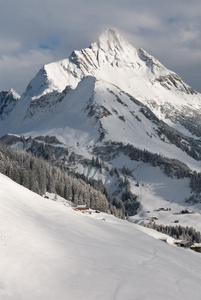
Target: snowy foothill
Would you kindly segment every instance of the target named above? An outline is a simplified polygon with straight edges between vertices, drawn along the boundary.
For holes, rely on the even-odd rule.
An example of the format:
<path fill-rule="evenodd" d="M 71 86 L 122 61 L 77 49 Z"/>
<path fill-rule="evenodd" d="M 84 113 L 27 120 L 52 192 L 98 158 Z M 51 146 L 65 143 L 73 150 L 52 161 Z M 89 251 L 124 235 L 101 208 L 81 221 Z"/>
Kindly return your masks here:
<path fill-rule="evenodd" d="M 77 299 L 89 300 L 138 299 L 148 300 L 152 299 L 163 300 L 168 299 L 181 300 L 198 297 L 201 291 L 200 281 L 201 277 L 201 255 L 190 250 L 185 250 L 163 242 L 159 240 L 162 235 L 153 231 L 103 213 L 93 213 L 89 215 L 74 210 L 71 206 L 67 205 L 60 198 L 56 201 L 42 197 L 13 182 L 4 175 L 0 174 L 0 268 L 1 272 L 0 281 L 0 300 L 56 300 Z"/>

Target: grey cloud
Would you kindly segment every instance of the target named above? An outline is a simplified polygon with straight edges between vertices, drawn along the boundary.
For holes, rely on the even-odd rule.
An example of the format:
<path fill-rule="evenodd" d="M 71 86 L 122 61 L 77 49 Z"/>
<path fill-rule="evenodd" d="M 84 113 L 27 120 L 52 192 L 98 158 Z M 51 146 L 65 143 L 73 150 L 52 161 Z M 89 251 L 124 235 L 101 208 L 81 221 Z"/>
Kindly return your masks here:
<path fill-rule="evenodd" d="M 37 0 L 33 1 L 21 0 L 6 0 L 1 7 L 0 25 L 1 29 L 0 36 L 0 91 L 13 87 L 17 92 L 22 93 L 31 79 L 43 64 L 67 57 L 73 50 L 87 47 L 98 38 L 102 31 L 109 27 L 115 27 L 123 34 L 134 47 L 141 47 L 161 61 L 167 67 L 176 72 L 197 90 L 201 92 L 201 86 L 200 82 L 201 74 L 201 3 L 195 0 L 190 1 L 182 0 L 175 1 L 151 0 L 106 0 L 99 1 L 93 0 Z"/>

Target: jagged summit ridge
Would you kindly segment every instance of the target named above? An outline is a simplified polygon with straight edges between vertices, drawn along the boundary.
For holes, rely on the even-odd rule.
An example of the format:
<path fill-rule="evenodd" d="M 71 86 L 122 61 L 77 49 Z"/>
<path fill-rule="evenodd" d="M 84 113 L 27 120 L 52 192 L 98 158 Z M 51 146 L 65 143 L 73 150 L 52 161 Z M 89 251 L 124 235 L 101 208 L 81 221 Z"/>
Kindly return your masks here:
<path fill-rule="evenodd" d="M 106 65 L 110 65 L 110 67 L 121 67 L 127 64 L 133 64 L 138 59 L 137 54 L 137 50 L 129 44 L 119 32 L 115 29 L 108 29 L 102 33 L 98 40 L 90 45 L 89 48 L 86 48 L 79 51 L 73 51 L 71 56 L 68 59 L 78 66 L 84 75 L 90 75 L 100 77 L 100 73 L 105 66 Z M 101 78 L 104 79 L 102 75 L 101 74 Z"/>

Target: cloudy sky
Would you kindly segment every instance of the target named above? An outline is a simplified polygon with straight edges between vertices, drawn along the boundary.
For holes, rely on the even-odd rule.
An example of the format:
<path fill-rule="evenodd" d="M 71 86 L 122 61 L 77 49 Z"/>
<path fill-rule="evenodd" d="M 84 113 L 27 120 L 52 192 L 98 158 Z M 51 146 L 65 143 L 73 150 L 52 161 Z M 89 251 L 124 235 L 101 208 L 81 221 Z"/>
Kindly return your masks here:
<path fill-rule="evenodd" d="M 43 65 L 50 62 L 66 58 L 71 54 L 72 50 L 79 50 L 88 46 L 98 39 L 99 35 L 107 28 L 115 28 L 136 48 L 142 48 L 155 57 L 168 68 L 179 74 L 183 80 L 196 90 L 201 92 L 201 0 L 195 0 L 90 0 L 0 0 L 0 91 L 13 88 L 20 94 L 24 92 L 29 82 Z"/>

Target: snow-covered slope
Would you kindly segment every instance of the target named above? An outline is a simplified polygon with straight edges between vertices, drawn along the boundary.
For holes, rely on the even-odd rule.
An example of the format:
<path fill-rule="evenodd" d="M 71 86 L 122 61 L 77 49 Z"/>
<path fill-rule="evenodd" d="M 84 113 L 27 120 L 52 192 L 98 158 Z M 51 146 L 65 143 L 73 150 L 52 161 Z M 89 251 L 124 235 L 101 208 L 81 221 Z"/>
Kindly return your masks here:
<path fill-rule="evenodd" d="M 0 284 L 0 299 L 5 300 L 26 300 L 85 299 L 89 300 L 96 299 L 117 299 L 121 300 L 136 299 L 167 299 L 184 300 L 190 297 L 196 298 L 200 294 L 201 266 L 200 254 L 189 250 L 180 249 L 173 245 L 167 244 L 143 233 L 138 226 L 125 221 L 120 220 L 108 215 L 93 213 L 89 216 L 75 211 L 70 207 L 61 204 L 41 197 L 18 185 L 3 175 L 0 175 L 0 217 L 1 221 L 0 232 L 0 267 L 1 271 Z M 155 235 L 158 239 L 161 235 Z"/>

